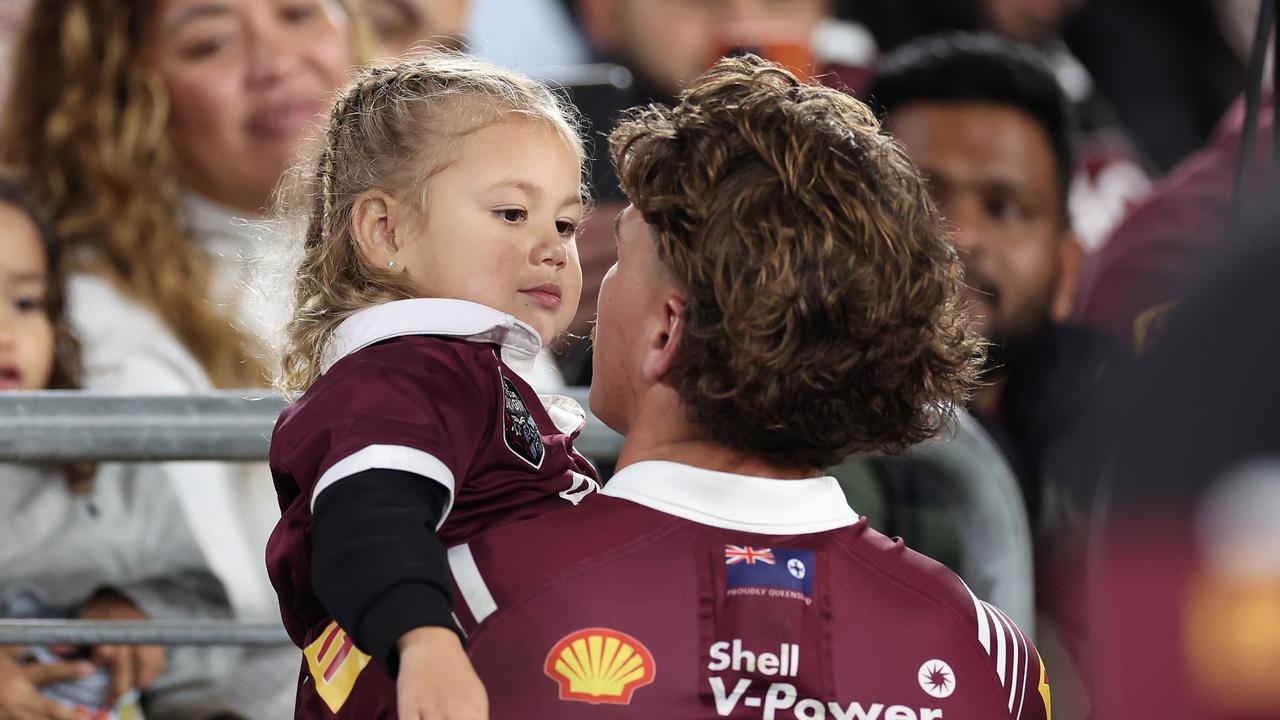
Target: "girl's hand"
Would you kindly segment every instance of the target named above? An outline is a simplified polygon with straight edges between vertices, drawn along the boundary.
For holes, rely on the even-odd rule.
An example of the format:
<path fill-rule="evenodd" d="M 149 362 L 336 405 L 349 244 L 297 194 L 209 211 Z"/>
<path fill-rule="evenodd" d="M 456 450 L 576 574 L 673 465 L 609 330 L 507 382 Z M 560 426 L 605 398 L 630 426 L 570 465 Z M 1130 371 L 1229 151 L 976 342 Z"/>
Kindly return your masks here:
<path fill-rule="evenodd" d="M 44 685 L 83 677 L 93 672 L 93 666 L 84 662 L 20 665 L 7 653 L 0 653 L 0 720 L 76 720 L 76 713 L 41 695 L 38 688 Z"/>
<path fill-rule="evenodd" d="M 423 627 L 407 632 L 399 641 L 400 668 L 397 678 L 397 701 L 400 720 L 488 720 L 487 695 L 456 634 L 451 629 L 440 627 Z"/>
<path fill-rule="evenodd" d="M 102 645 L 93 647 L 91 657 L 94 664 L 108 668 L 111 674 L 111 688 L 106 707 L 112 707 L 122 695 L 132 689 L 147 689 L 159 676 L 166 666 L 166 657 L 163 648 L 155 646 L 115 645 Z M 82 619 L 103 620 L 145 620 L 148 616 L 132 602 L 116 592 L 104 591 L 95 595 L 83 608 L 80 614 Z"/>

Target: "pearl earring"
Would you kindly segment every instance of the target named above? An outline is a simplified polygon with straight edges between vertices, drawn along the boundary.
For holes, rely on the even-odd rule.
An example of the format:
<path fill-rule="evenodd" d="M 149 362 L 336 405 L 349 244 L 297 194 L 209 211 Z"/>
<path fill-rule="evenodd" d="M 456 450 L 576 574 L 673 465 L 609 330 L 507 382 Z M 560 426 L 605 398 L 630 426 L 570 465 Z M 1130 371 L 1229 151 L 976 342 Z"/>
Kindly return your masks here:
<path fill-rule="evenodd" d="M 396 266 L 396 262 L 393 260 L 389 260 L 387 266 L 390 269 L 394 269 Z"/>

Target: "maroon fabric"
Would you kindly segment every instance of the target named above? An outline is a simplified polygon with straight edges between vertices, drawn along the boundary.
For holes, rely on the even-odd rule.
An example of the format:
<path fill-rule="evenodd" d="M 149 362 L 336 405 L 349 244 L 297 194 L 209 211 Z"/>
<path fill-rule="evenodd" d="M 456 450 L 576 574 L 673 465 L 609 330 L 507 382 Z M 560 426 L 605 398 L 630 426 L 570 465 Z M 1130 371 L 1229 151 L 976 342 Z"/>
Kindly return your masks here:
<path fill-rule="evenodd" d="M 399 445 L 430 453 L 453 471 L 455 486 L 454 504 L 438 534 L 445 546 L 462 542 L 495 525 L 534 517 L 572 504 L 559 493 L 575 488 L 574 472 L 596 479 L 594 467 L 572 449 L 572 437 L 558 432 L 533 389 L 500 360 L 496 346 L 432 336 L 402 336 L 358 351 L 340 360 L 280 416 L 271 440 L 270 462 L 283 515 L 266 547 L 268 570 L 280 600 L 284 624 L 294 642 L 303 648 L 330 618 L 312 591 L 310 579 L 310 499 L 317 480 L 335 463 L 370 445 Z M 537 427 L 544 453 L 537 468 L 517 452 L 529 452 L 514 438 L 504 385 L 514 390 Z"/>
<path fill-rule="evenodd" d="M 816 718 L 990 720 L 997 718 L 1043 719 L 1048 716 L 1039 689 L 1041 666 L 1031 643 L 997 611 L 988 611 L 991 653 L 979 643 L 977 605 L 958 578 L 944 567 L 869 529 L 864 521 L 847 528 L 801 536 L 770 536 L 704 526 L 623 500 L 601 496 L 585 512 L 559 513 L 499 528 L 469 546 L 498 608 L 477 627 L 464 602 L 457 613 L 470 634 L 469 653 L 488 690 L 493 720 L 521 718 Z M 631 645 L 649 667 L 649 682 L 641 671 L 621 695 L 616 682 L 598 697 L 574 691 L 554 665 L 565 642 L 571 648 L 576 637 L 589 660 L 609 657 L 608 637 Z M 808 593 L 760 588 L 750 593 L 730 592 L 729 546 L 770 553 L 779 564 L 790 554 L 813 558 L 802 571 L 813 585 Z M 934 697 L 924 690 L 920 675 L 925 667 L 954 682 L 947 698 Z M 997 671 L 996 638 L 1004 640 L 1004 679 Z M 585 663 L 586 676 L 609 675 Z M 592 637 L 601 638 L 597 653 L 590 650 Z"/>
<path fill-rule="evenodd" d="M 1160 308 L 1177 300 L 1194 275 L 1226 241 L 1229 211 L 1243 125 L 1242 106 L 1238 105 L 1226 117 L 1209 145 L 1179 165 L 1157 185 L 1148 199 L 1133 210 L 1089 260 L 1083 271 L 1074 317 L 1081 323 L 1104 331 L 1126 347 L 1138 350 L 1155 326 Z M 1272 112 L 1269 106 L 1261 112 L 1254 158 L 1261 160 L 1271 156 Z M 1255 162 L 1250 169 L 1251 186 L 1256 188 L 1269 162 Z"/>

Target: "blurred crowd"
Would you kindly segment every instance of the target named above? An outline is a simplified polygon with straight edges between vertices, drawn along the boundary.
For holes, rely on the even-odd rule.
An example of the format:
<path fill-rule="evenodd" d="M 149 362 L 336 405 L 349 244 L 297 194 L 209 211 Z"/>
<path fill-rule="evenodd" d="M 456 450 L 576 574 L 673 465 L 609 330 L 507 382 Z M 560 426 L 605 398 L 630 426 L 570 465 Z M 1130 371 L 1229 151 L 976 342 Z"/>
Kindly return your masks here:
<path fill-rule="evenodd" d="M 1280 717 L 1280 537 L 1269 520 L 1280 508 L 1280 434 L 1273 419 L 1277 243 L 1269 210 L 1273 104 L 1264 92 L 1254 139 L 1242 99 L 1260 0 L 0 0 L 0 294 L 0 388 L 179 394 L 270 385 L 275 338 L 286 312 L 269 279 L 289 216 L 291 168 L 307 155 L 332 97 L 355 66 L 434 46 L 466 50 L 544 79 L 573 97 L 594 150 L 591 176 L 596 208 L 579 233 L 584 301 L 568 337 L 545 353 L 535 386 L 590 384 L 590 325 L 598 286 L 616 251 L 609 226 L 623 201 L 601 139 L 624 109 L 640 103 L 677 103 L 681 88 L 723 53 L 754 52 L 867 101 L 925 174 L 963 260 L 976 326 L 991 345 L 984 386 L 968 409 L 995 442 L 1017 482 L 1034 539 L 1037 644 L 1046 655 L 1059 718 Z M 67 468 L 0 467 L 0 611 L 11 617 L 227 617 L 278 620 L 261 553 L 279 510 L 265 466 L 215 463 L 117 464 Z M 106 648 L 75 656 L 26 647 L 0 651 L 0 718 L 62 717 L 56 700 L 88 687 L 117 703 L 142 702 L 150 718 L 288 717 L 292 706 L 297 650 Z M 893 458 L 865 458 L 839 471 L 854 507 L 884 532 L 955 566 L 965 518 L 948 512 L 939 473 Z"/>

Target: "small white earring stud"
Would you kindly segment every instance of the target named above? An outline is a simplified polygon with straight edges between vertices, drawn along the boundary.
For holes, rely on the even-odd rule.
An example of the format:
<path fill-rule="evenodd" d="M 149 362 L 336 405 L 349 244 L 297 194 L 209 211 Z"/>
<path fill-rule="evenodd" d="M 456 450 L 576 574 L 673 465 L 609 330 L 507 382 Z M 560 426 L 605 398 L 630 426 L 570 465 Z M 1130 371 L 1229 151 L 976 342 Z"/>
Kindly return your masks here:
<path fill-rule="evenodd" d="M 396 262 L 393 260 L 389 260 L 387 266 L 390 269 L 394 269 L 396 266 Z"/>

